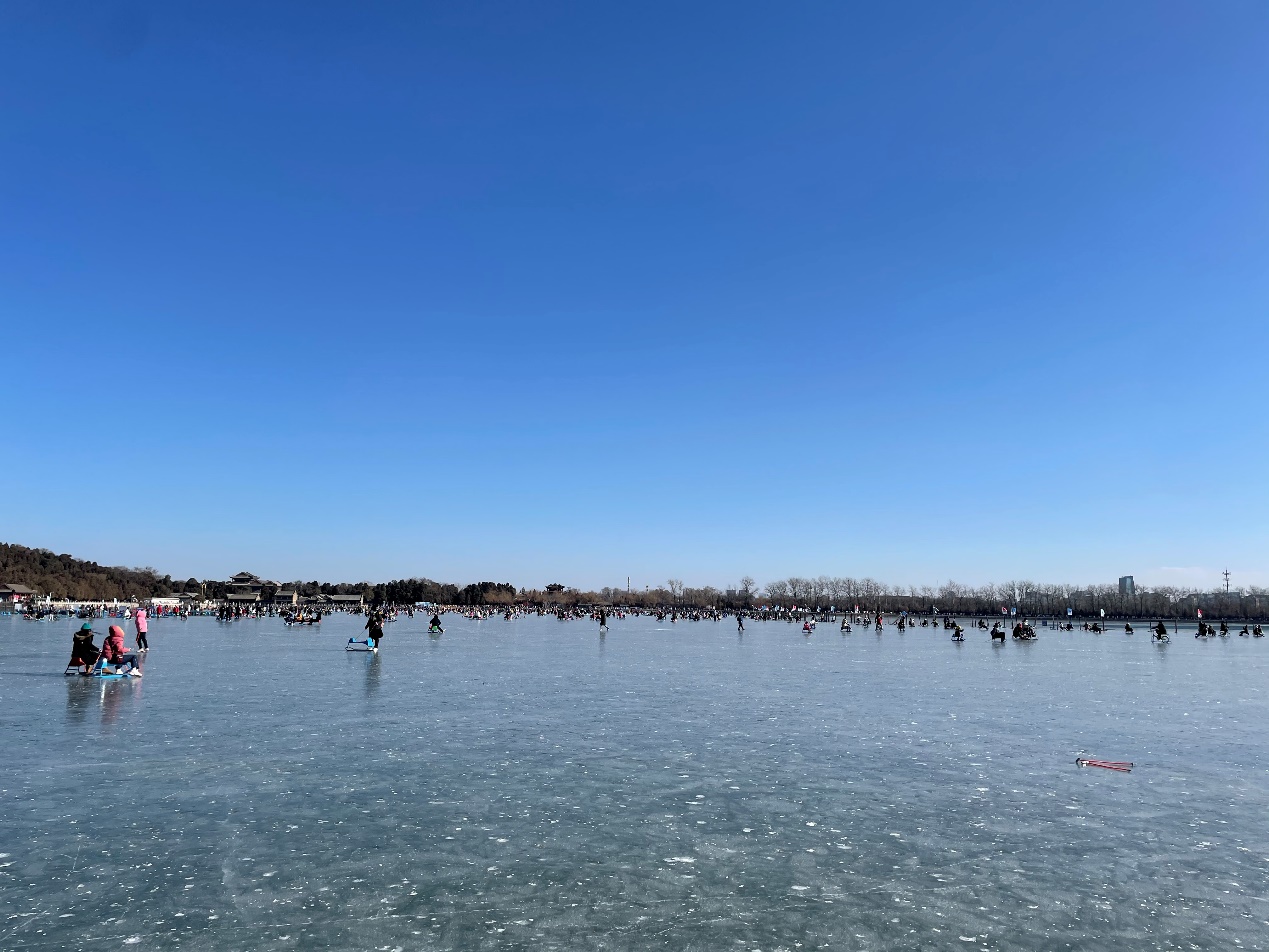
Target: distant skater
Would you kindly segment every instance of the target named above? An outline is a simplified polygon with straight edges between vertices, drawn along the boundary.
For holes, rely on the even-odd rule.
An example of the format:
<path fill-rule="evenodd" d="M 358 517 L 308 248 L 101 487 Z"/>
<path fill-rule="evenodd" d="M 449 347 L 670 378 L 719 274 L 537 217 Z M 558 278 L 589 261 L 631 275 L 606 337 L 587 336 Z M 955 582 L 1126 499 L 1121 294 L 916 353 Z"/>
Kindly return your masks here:
<path fill-rule="evenodd" d="M 607 614 L 605 610 L 600 610 L 598 618 L 599 622 L 599 627 L 600 633 L 607 633 L 608 629 L 607 622 Z"/>
<path fill-rule="evenodd" d="M 743 622 L 743 615 L 738 612 L 736 617 L 737 619 L 737 628 L 739 633 L 743 633 L 745 630 Z"/>
<path fill-rule="evenodd" d="M 144 652 L 148 651 L 148 616 L 144 607 L 139 607 L 134 619 L 136 632 L 137 651 Z"/>

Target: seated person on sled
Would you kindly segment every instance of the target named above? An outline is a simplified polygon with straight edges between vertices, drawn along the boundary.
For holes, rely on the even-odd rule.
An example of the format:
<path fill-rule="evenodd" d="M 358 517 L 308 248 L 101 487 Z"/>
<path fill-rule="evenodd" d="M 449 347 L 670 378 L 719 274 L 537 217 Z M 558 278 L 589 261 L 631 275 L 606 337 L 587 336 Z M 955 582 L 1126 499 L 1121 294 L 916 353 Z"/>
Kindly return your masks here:
<path fill-rule="evenodd" d="M 101 653 L 94 643 L 94 633 L 91 623 L 86 623 L 73 635 L 72 654 L 67 666 L 67 673 L 74 667 L 79 668 L 81 673 L 89 674 Z"/>
<path fill-rule="evenodd" d="M 109 629 L 109 633 L 103 645 L 103 653 L 105 657 L 105 662 L 113 666 L 117 673 L 138 677 L 142 676 L 139 666 L 137 653 L 127 651 L 124 642 L 124 630 L 119 626 L 111 625 Z"/>

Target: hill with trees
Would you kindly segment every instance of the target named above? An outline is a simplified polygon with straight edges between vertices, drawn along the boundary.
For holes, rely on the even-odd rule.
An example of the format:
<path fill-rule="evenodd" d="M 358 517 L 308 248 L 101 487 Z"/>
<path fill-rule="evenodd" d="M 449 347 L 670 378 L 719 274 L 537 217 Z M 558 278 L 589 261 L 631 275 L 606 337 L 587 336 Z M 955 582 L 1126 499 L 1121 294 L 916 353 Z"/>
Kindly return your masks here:
<path fill-rule="evenodd" d="M 101 600 L 143 598 L 168 595 L 173 591 L 173 580 L 150 567 L 134 568 L 101 565 L 65 554 L 56 554 L 47 549 L 29 548 L 21 545 L 0 543 L 0 583 L 26 585 L 38 594 L 80 600 Z"/>
<path fill-rule="evenodd" d="M 21 584 L 33 589 L 37 595 L 63 599 L 94 601 L 127 600 L 187 593 L 210 599 L 224 598 L 228 590 L 224 581 L 177 580 L 150 567 L 104 566 L 66 554 L 57 554 L 47 549 L 0 543 L 0 584 Z M 277 588 L 296 591 L 300 596 L 361 594 L 368 602 L 405 604 L 426 601 L 442 604 L 478 605 L 489 604 L 510 604 L 516 600 L 517 589 L 508 583 L 482 582 L 463 587 L 422 578 L 414 578 L 383 583 L 298 581 L 280 583 Z"/>

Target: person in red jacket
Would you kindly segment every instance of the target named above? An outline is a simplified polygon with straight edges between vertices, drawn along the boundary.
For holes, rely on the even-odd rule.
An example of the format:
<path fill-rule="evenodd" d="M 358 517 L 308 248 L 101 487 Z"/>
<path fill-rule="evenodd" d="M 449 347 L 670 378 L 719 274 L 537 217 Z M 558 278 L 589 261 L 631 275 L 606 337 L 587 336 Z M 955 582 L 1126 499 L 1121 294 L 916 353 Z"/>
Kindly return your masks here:
<path fill-rule="evenodd" d="M 103 645 L 103 652 L 108 663 L 115 666 L 116 670 L 134 677 L 142 676 L 139 666 L 137 653 L 127 652 L 124 642 L 124 631 L 120 626 L 112 625 L 109 629 L 109 633 Z M 127 668 L 123 670 L 125 664 Z"/>

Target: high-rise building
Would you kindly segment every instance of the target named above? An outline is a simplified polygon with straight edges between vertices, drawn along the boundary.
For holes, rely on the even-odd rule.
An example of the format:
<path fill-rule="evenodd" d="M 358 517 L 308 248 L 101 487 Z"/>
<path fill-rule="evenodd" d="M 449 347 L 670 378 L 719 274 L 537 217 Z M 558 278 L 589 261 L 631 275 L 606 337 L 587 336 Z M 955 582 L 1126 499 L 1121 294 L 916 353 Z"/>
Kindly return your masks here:
<path fill-rule="evenodd" d="M 1134 577 L 1130 575 L 1119 577 L 1119 594 L 1122 596 L 1135 596 L 1135 588 Z"/>

